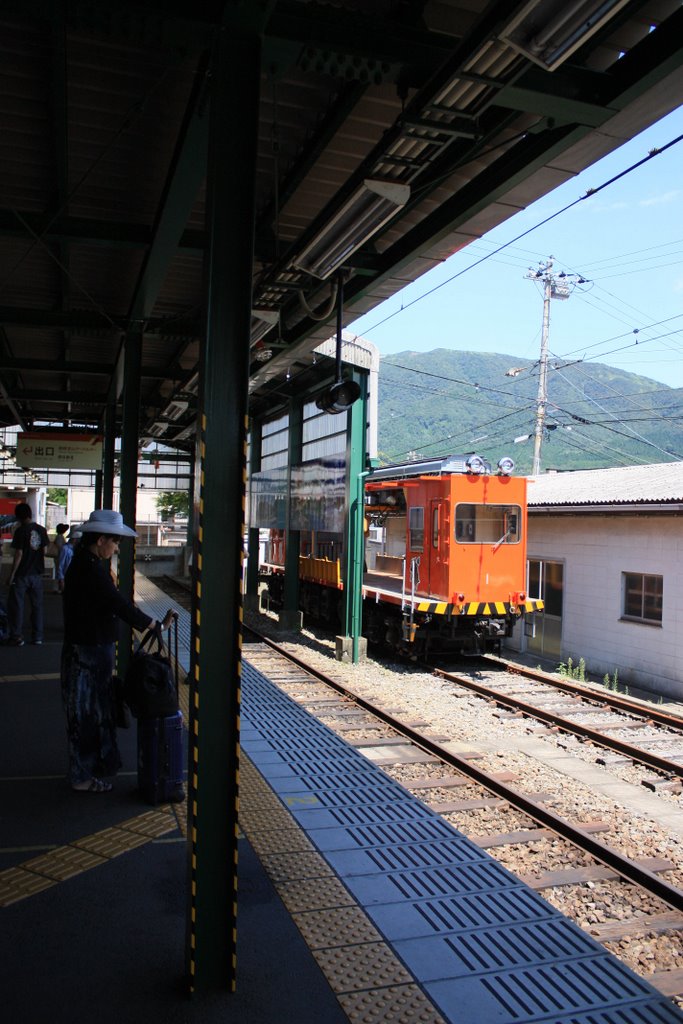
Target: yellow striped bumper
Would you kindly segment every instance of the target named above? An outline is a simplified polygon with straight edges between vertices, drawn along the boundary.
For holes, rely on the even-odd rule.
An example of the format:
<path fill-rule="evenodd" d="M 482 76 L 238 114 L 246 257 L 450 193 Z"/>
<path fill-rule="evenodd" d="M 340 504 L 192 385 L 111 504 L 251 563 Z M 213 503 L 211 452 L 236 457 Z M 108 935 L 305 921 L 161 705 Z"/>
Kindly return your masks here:
<path fill-rule="evenodd" d="M 520 604 L 504 602 L 466 602 L 461 605 L 444 602 L 423 601 L 416 603 L 415 608 L 417 612 L 436 615 L 488 616 L 505 616 L 509 614 L 516 615 L 526 612 L 535 612 L 543 609 L 543 601 L 530 599 Z"/>

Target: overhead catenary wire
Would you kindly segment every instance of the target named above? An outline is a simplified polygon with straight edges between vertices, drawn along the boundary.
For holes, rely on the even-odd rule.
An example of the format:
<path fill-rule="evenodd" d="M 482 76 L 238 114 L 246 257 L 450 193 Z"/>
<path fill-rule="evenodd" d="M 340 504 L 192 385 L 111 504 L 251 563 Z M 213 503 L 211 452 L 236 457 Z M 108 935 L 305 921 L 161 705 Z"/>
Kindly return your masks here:
<path fill-rule="evenodd" d="M 679 458 L 683 458 L 683 456 L 670 452 L 653 442 L 643 436 L 636 431 L 631 431 L 630 435 L 622 431 L 620 431 L 613 426 L 603 423 L 602 428 L 630 438 L 653 448 L 670 457 Z M 592 403 L 603 412 L 607 412 L 596 399 L 588 398 Z M 560 371 L 555 371 L 572 387 L 577 387 Z M 622 422 L 618 419 L 617 422 Z"/>
<path fill-rule="evenodd" d="M 391 459 L 397 459 L 415 452 L 422 452 L 463 438 L 462 443 L 468 443 L 464 438 L 480 434 L 482 430 L 489 430 L 486 438 L 489 444 L 493 443 L 498 435 L 490 433 L 490 426 L 503 425 L 506 420 L 517 419 L 521 423 L 521 418 L 528 414 L 534 407 L 534 402 L 530 399 L 503 414 L 470 426 L 466 432 L 448 434 L 431 441 L 422 443 L 400 452 L 391 452 Z M 564 415 L 588 426 L 592 426 L 616 432 L 614 422 L 625 425 L 628 420 L 622 413 L 617 416 L 606 410 L 602 410 L 610 419 L 604 420 L 593 417 L 589 420 L 573 412 L 566 402 L 558 404 L 550 400 L 548 404 L 553 418 Z M 586 437 L 581 447 L 574 442 L 570 447 L 590 451 L 610 451 L 624 460 L 641 461 L 637 455 L 624 452 L 596 438 L 590 439 Z M 462 379 L 420 370 L 416 368 L 393 363 L 386 366 L 401 369 L 402 373 L 422 375 L 462 385 Z M 457 397 L 453 392 L 413 382 L 410 386 L 412 390 L 417 390 L 445 397 Z M 670 390 L 661 388 L 651 392 L 638 392 L 625 396 L 617 393 L 613 396 L 606 396 L 605 400 L 632 398 L 642 402 L 643 397 Z M 482 395 L 466 395 L 457 395 L 459 401 L 476 402 L 483 406 L 490 406 L 495 404 Z M 380 385 L 404 391 L 406 381 L 382 376 L 380 380 Z M 568 445 L 567 425 L 560 423 L 555 425 L 563 428 L 563 443 Z M 582 394 L 577 403 L 580 407 L 590 404 L 590 400 Z M 650 422 L 657 418 L 657 413 L 647 417 L 639 417 L 639 421 Z M 640 443 L 638 438 L 624 433 L 623 436 L 630 437 L 636 443 L 655 444 L 646 440 Z M 500 432 L 501 442 L 511 435 L 507 432 Z M 477 390 L 477 384 L 465 381 L 468 386 Z M 633 412 L 647 411 L 640 404 Z M 573 425 L 573 437 L 578 440 L 577 428 Z M 534 369 L 534 365 L 527 368 L 531 371 Z M 491 389 L 497 393 L 502 389 Z M 670 420 L 672 416 L 667 416 L 666 421 Z M 579 390 L 573 384 L 573 390 Z"/>
<path fill-rule="evenodd" d="M 584 201 L 596 195 L 661 154 L 683 141 L 683 133 L 662 146 L 654 148 L 644 157 L 607 180 L 600 185 L 590 189 L 584 194 L 502 244 L 493 250 L 407 303 L 363 331 L 366 336 L 392 319 L 478 266 L 512 246 L 518 241 L 544 226 Z"/>

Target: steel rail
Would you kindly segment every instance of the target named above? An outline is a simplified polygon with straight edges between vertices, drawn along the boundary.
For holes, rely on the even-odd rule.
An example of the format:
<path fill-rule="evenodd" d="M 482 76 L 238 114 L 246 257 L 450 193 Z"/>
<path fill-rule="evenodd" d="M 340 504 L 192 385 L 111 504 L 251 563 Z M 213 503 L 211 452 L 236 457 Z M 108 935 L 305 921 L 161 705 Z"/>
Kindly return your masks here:
<path fill-rule="evenodd" d="M 495 794 L 533 819 L 586 852 L 626 880 L 635 884 L 656 896 L 676 911 L 683 912 L 683 891 L 660 878 L 653 872 L 639 865 L 547 808 L 535 802 L 523 794 L 511 789 L 494 777 L 468 761 L 431 740 L 322 672 L 306 663 L 250 626 L 244 629 L 254 634 L 263 643 L 310 675 L 327 685 L 392 728 L 422 750 L 432 754 Z"/>
<path fill-rule="evenodd" d="M 638 716 L 678 731 L 683 731 L 683 717 L 647 707 L 610 692 L 603 693 L 583 687 L 564 679 L 558 679 L 548 673 L 530 668 L 504 658 L 487 655 L 484 660 L 490 661 L 497 666 L 504 666 L 512 674 L 517 674 L 544 683 L 549 684 L 555 688 L 613 708 L 617 710 L 629 711 Z"/>
<path fill-rule="evenodd" d="M 554 725 L 565 731 L 590 740 L 626 756 L 633 761 L 647 765 L 668 776 L 683 778 L 683 765 L 676 763 L 584 725 L 578 724 L 554 712 L 543 709 L 475 682 L 467 677 L 462 677 L 442 669 L 433 668 L 435 673 L 482 696 L 526 715 Z"/>

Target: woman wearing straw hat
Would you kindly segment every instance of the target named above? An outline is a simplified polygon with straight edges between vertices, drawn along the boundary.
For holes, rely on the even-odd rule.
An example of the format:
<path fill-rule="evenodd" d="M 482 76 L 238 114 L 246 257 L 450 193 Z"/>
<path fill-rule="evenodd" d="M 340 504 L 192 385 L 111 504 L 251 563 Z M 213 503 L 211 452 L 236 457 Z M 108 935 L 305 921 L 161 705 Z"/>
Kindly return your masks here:
<path fill-rule="evenodd" d="M 112 785 L 100 777 L 114 775 L 122 764 L 117 744 L 115 716 L 112 698 L 112 680 L 119 619 L 140 631 L 154 626 L 158 623 L 120 593 L 109 574 L 109 560 L 117 553 L 122 537 L 137 537 L 136 532 L 124 524 L 121 513 L 111 510 L 94 510 L 79 530 L 82 535 L 66 573 L 64 584 L 64 639 L 61 668 L 62 697 L 66 714 L 69 746 L 69 780 L 73 790 L 98 793 L 111 791 Z M 168 628 L 174 614 L 170 609 L 161 624 L 162 629 Z"/>

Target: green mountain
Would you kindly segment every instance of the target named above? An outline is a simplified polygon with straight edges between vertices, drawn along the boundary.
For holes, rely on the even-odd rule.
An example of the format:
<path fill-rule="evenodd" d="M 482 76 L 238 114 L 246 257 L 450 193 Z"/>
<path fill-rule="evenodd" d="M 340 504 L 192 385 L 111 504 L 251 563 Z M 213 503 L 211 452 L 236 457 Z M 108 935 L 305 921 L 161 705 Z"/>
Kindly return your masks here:
<path fill-rule="evenodd" d="M 502 355 L 438 349 L 427 353 L 405 352 L 381 358 L 379 378 L 379 453 L 382 463 L 473 451 L 496 463 L 504 454 L 513 457 L 520 473 L 531 472 L 539 379 L 539 364 Z M 584 469 L 683 460 L 683 390 L 601 364 L 552 360 L 548 362 L 546 415 L 540 469 Z"/>

